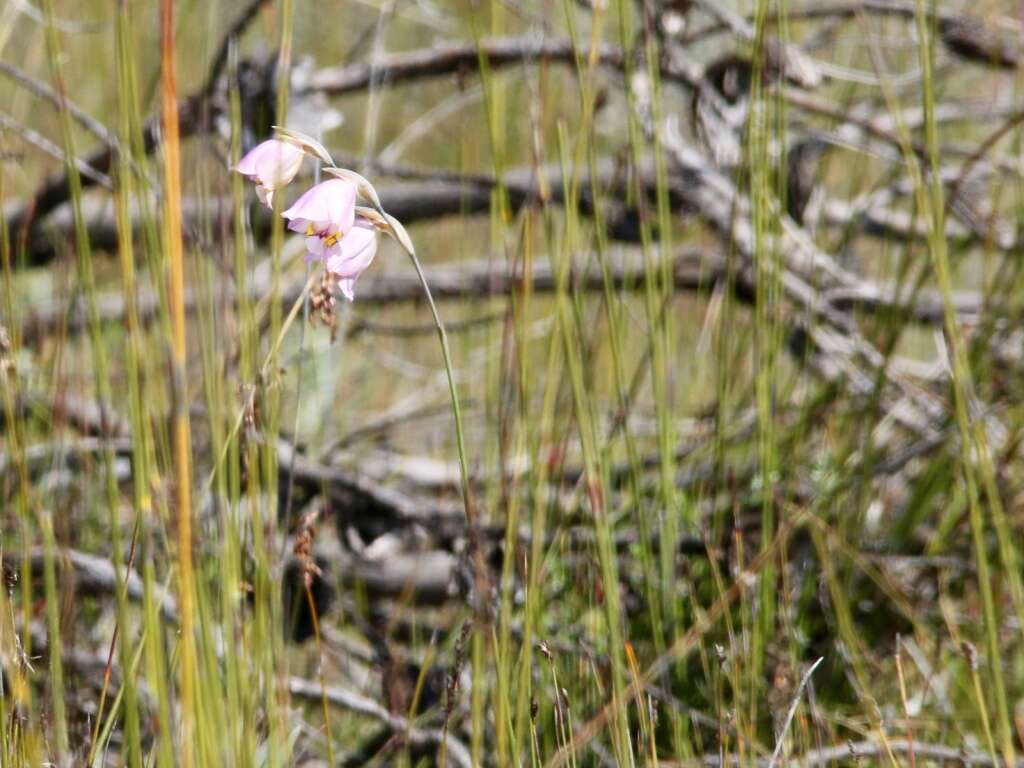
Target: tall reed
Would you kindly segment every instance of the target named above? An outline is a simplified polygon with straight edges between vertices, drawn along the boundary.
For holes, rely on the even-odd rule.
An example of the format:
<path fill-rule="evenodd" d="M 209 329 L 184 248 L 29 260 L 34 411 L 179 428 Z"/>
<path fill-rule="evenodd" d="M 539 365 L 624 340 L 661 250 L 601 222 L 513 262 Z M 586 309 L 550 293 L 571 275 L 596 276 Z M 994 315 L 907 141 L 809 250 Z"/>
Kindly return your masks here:
<path fill-rule="evenodd" d="M 173 420 L 173 444 L 178 537 L 177 557 L 179 605 L 181 620 L 180 664 L 179 671 L 181 698 L 182 733 L 178 754 L 183 766 L 193 765 L 193 745 L 197 727 L 196 700 L 196 667 L 192 517 L 191 438 L 187 368 L 188 358 L 184 299 L 185 285 L 181 201 L 179 121 L 176 69 L 175 14 L 174 0 L 160 0 L 161 100 L 163 127 L 164 213 L 165 245 L 169 270 L 168 297 L 171 319 L 171 377 Z"/>

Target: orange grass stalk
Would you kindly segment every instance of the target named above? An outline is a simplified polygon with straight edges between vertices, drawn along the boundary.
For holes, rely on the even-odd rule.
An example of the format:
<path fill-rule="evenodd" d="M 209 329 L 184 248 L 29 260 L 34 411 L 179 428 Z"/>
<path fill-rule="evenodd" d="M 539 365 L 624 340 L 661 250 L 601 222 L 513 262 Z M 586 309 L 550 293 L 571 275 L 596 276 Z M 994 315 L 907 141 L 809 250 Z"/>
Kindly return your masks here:
<path fill-rule="evenodd" d="M 183 248 L 181 230 L 180 144 L 176 77 L 174 0 L 161 0 L 160 12 L 161 46 L 161 91 L 164 141 L 165 201 L 165 239 L 169 270 L 169 303 L 171 314 L 173 414 L 173 449 L 175 462 L 178 509 L 178 557 L 181 628 L 180 671 L 182 729 L 181 766 L 192 766 L 192 740 L 195 721 L 193 684 L 195 665 L 191 523 L 190 429 L 187 396 L 187 353 L 184 296 Z"/>

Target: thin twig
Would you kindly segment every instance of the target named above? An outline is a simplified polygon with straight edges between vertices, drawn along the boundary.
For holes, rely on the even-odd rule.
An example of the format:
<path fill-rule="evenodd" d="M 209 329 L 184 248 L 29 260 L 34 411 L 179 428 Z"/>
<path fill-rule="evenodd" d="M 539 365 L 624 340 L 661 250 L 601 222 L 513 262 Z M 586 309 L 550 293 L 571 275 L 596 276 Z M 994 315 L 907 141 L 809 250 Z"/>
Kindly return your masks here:
<path fill-rule="evenodd" d="M 65 154 L 62 149 L 38 132 L 21 124 L 8 114 L 0 112 L 0 128 L 16 133 L 26 142 L 63 163 L 66 162 Z M 112 183 L 109 177 L 79 157 L 75 157 L 74 162 L 81 176 L 107 189 L 112 189 Z"/>
<path fill-rule="evenodd" d="M 316 702 L 320 702 L 324 696 L 330 705 L 363 715 L 384 723 L 396 733 L 400 733 L 413 745 L 433 745 L 444 746 L 456 764 L 465 768 L 472 768 L 469 750 L 456 738 L 439 730 L 419 728 L 411 725 L 406 718 L 393 714 L 376 702 L 339 686 L 332 686 L 322 689 L 319 683 L 292 676 L 288 681 L 288 690 L 292 696 Z"/>
<path fill-rule="evenodd" d="M 813 673 L 825 658 L 820 656 L 808 669 L 804 674 L 800 682 L 784 723 L 783 727 L 778 736 L 776 745 L 768 764 L 768 768 L 775 768 L 784 746 L 786 736 L 790 728 L 804 690 L 808 683 Z"/>
<path fill-rule="evenodd" d="M 37 79 L 20 69 L 4 61 L 0 61 L 0 72 L 19 84 L 35 95 L 45 99 L 59 109 L 66 108 L 71 116 L 81 125 L 113 150 L 117 150 L 118 144 L 117 139 L 104 125 L 68 99 L 62 97 L 50 86 L 44 82 Z"/>

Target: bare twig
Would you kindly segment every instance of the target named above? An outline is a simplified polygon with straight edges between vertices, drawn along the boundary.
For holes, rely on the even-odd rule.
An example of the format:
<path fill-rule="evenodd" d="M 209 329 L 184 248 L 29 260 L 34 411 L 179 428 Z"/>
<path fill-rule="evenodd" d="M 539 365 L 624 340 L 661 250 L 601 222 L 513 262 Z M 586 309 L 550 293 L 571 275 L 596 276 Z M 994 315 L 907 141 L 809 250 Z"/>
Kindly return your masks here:
<path fill-rule="evenodd" d="M 962 748 L 897 739 L 887 741 L 887 746 L 871 741 L 848 742 L 843 744 L 810 751 L 800 755 L 793 756 L 779 765 L 797 768 L 812 768 L 850 761 L 868 760 L 886 755 L 886 748 L 896 754 L 908 754 L 912 749 L 918 757 L 970 766 L 998 768 L 1004 764 L 995 760 L 989 755 Z M 719 755 L 705 755 L 696 762 L 708 768 L 722 768 L 743 765 L 739 758 L 731 757 L 723 761 Z M 689 765 L 687 763 L 660 762 L 662 768 Z M 769 760 L 761 759 L 756 762 L 762 768 L 768 768 Z M 1017 759 L 1015 766 L 1024 766 L 1024 760 Z"/>
<path fill-rule="evenodd" d="M 35 78 L 16 67 L 6 62 L 0 61 L 0 72 L 21 85 L 35 95 L 45 99 L 58 108 L 66 107 L 69 113 L 76 121 L 100 140 L 114 150 L 117 146 L 117 139 L 104 125 L 68 99 L 62 97 L 48 84 Z"/>
<path fill-rule="evenodd" d="M 69 568 L 74 577 L 72 581 L 74 588 L 87 595 L 101 593 L 113 595 L 117 587 L 117 579 L 114 566 L 108 559 L 76 550 L 66 548 L 58 551 L 58 564 Z M 176 602 L 172 594 L 165 592 L 161 587 L 155 587 L 154 601 L 159 605 L 162 617 L 169 623 L 178 624 L 178 614 Z M 122 576 L 125 593 L 132 600 L 141 602 L 144 595 L 144 586 L 142 578 L 133 570 L 126 568 Z M 28 556 L 32 572 L 41 575 L 44 567 L 44 554 L 41 548 L 32 549 Z M 5 563 L 13 567 L 20 563 L 23 556 L 20 552 L 8 551 L 4 553 Z"/>
<path fill-rule="evenodd" d="M 10 131 L 20 136 L 24 141 L 63 163 L 66 155 L 62 149 L 38 132 L 23 125 L 8 114 L 0 112 L 0 128 Z M 98 170 L 86 160 L 76 157 L 74 161 L 82 177 L 107 189 L 112 189 L 111 179 L 102 170 Z"/>
<path fill-rule="evenodd" d="M 778 736 L 775 748 L 768 764 L 768 768 L 774 768 L 778 765 L 778 761 L 783 749 L 786 737 L 797 709 L 804 690 L 816 668 L 822 663 L 825 657 L 819 657 L 807 670 L 802 677 L 782 728 Z"/>
<path fill-rule="evenodd" d="M 468 749 L 458 739 L 438 729 L 426 729 L 412 726 L 407 719 L 391 713 L 377 702 L 337 686 L 322 688 L 319 683 L 292 676 L 288 681 L 288 688 L 291 696 L 319 703 L 324 696 L 330 705 L 363 715 L 384 723 L 414 746 L 429 745 L 444 746 L 455 764 L 464 768 L 473 768 Z"/>

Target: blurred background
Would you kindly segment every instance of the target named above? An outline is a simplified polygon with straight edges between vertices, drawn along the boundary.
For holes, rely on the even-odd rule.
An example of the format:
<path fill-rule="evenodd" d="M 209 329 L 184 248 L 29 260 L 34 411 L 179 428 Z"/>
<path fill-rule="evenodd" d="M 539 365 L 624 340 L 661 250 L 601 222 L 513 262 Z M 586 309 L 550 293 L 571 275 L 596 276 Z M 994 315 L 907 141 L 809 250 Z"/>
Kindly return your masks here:
<path fill-rule="evenodd" d="M 305 0 L 5 0 L 0 3 L 0 386 L 0 562 L 0 765 L 198 766 L 1017 765 L 1024 747 L 1023 407 L 1021 242 L 1024 9 L 1019 3 L 906 0 L 561 0 L 357 0 L 314 4 Z M 410 258 L 387 236 L 350 302 L 334 294 L 278 214 L 323 173 L 312 158 L 270 211 L 231 167 L 279 125 L 316 137 L 339 165 L 362 173 L 410 235 L 447 331 L 462 419 L 463 465 L 449 379 L 429 305 Z"/>

